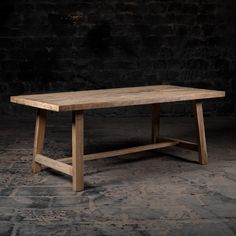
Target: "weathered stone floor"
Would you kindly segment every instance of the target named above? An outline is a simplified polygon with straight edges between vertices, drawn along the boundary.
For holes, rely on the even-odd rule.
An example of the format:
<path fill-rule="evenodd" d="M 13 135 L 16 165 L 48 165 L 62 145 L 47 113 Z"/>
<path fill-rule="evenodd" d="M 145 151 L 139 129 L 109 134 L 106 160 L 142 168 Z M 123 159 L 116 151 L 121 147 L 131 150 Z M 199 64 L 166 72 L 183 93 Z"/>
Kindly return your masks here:
<path fill-rule="evenodd" d="M 70 178 L 50 170 L 46 170 L 34 176 L 30 170 L 33 141 L 34 121 L 28 118 L 20 117 L 10 118 L 1 116 L 0 121 L 0 235 L 90 235 L 151 235 L 156 236 L 160 235 L 181 236 L 188 235 L 227 236 L 236 235 L 236 117 L 206 117 L 206 130 L 209 154 L 209 166 L 202 166 L 197 163 L 197 153 L 175 148 L 170 148 L 157 152 L 153 151 L 85 163 L 85 191 L 77 193 L 72 192 Z M 150 142 L 150 120 L 146 118 L 100 118 L 94 119 L 90 116 L 86 121 L 86 152 L 93 152 Z M 70 156 L 71 150 L 70 117 L 65 116 L 61 117 L 52 116 L 49 120 L 46 138 L 46 154 L 57 157 Z M 193 138 L 195 133 L 193 118 L 162 118 L 162 135 L 170 135 L 177 137 Z"/>

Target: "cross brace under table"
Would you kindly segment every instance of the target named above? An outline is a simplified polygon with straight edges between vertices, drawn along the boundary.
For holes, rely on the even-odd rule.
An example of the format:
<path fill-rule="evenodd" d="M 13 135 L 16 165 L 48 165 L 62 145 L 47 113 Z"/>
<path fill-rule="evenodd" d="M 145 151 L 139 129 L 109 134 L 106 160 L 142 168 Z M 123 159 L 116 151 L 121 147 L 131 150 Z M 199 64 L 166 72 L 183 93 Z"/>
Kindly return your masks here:
<path fill-rule="evenodd" d="M 129 154 L 149 150 L 175 146 L 180 147 L 199 152 L 199 160 L 200 164 L 205 165 L 208 163 L 208 159 L 206 142 L 205 133 L 203 112 L 202 103 L 199 101 L 193 101 L 194 110 L 197 135 L 197 143 L 195 143 L 179 139 L 163 137 L 160 136 L 160 104 L 152 104 L 152 143 L 150 144 L 134 147 L 111 151 L 102 152 L 93 154 L 84 154 L 84 118 L 82 110 L 72 111 L 72 157 L 55 160 L 43 155 L 44 140 L 46 123 L 47 110 L 38 108 L 37 113 L 34 144 L 32 168 L 33 172 L 37 173 L 45 166 L 66 174 L 72 176 L 73 190 L 76 191 L 82 191 L 84 188 L 84 161 L 89 160 L 93 160 Z"/>
<path fill-rule="evenodd" d="M 221 91 L 195 88 L 172 85 L 152 85 L 148 86 L 133 87 L 90 90 L 54 93 L 12 96 L 11 102 L 32 107 L 37 108 L 37 115 L 33 156 L 33 173 L 39 172 L 43 166 L 46 166 L 72 176 L 73 188 L 74 191 L 80 191 L 84 189 L 84 181 L 83 166 L 84 160 L 92 160 L 128 154 L 148 150 L 174 146 L 178 146 L 199 152 L 199 164 L 207 164 L 208 160 L 206 143 L 202 103 L 203 100 L 217 98 L 221 98 L 225 96 L 225 92 Z M 152 144 L 118 150 L 84 155 L 84 124 L 83 112 L 87 110 L 105 108 L 112 108 L 125 106 L 142 105 L 152 104 L 153 108 L 152 115 Z M 194 107 L 197 132 L 197 143 L 194 143 L 178 139 L 160 137 L 160 103 L 179 102 L 182 101 L 192 101 Z M 67 158 L 54 160 L 42 155 L 44 142 L 46 119 L 47 110 L 58 112 L 72 111 L 73 115 L 72 128 L 72 158 Z"/>

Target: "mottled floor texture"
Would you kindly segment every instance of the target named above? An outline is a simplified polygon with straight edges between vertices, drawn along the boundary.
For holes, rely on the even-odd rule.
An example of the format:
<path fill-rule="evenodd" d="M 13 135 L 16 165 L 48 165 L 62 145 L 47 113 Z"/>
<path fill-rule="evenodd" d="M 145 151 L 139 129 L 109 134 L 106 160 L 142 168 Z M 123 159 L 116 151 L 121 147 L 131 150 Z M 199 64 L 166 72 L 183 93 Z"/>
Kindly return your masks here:
<path fill-rule="evenodd" d="M 236 117 L 206 117 L 206 131 L 209 155 L 209 166 L 202 166 L 197 163 L 197 153 L 177 148 L 170 148 L 156 152 L 152 151 L 131 155 L 89 162 L 85 162 L 85 191 L 77 193 L 71 191 L 71 178 L 50 170 L 45 170 L 35 176 L 30 172 L 33 141 L 34 121 L 28 117 L 0 117 L 0 235 L 90 235 L 148 235 L 193 236 L 197 235 L 206 236 L 229 236 L 236 235 Z M 86 152 L 93 152 L 131 146 L 138 144 L 150 142 L 150 118 L 100 118 L 86 117 L 85 137 L 86 147 Z M 57 116 L 50 114 L 46 138 L 46 154 L 56 157 L 71 156 L 71 149 L 70 116 Z M 186 118 L 162 118 L 162 126 L 161 131 L 163 135 L 193 139 L 195 134 L 195 128 L 192 117 Z"/>

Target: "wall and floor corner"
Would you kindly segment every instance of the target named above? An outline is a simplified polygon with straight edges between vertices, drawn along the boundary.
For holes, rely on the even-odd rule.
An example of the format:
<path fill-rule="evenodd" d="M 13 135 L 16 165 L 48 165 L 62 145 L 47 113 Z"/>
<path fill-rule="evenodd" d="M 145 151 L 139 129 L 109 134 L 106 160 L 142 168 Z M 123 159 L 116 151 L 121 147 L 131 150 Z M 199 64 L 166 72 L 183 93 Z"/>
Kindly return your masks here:
<path fill-rule="evenodd" d="M 235 54 L 235 19 L 235 1 L 231 0 L 221 1 L 217 0 L 195 1 L 174 0 L 162 1 L 114 1 L 75 1 L 71 0 L 63 1 L 30 1 L 2 0 L 0 6 L 0 114 L 26 111 L 9 104 L 9 95 L 27 94 L 41 92 L 64 91 L 118 87 L 158 84 L 172 84 L 213 89 L 226 90 L 228 98 L 216 103 L 212 102 L 207 108 L 209 112 L 217 114 L 235 114 L 235 93 L 236 89 Z M 177 109 L 173 106 L 169 106 L 163 113 L 188 114 L 188 108 L 184 106 Z M 138 113 L 146 113 L 146 109 L 138 109 Z M 130 112 L 125 110 L 124 114 Z"/>

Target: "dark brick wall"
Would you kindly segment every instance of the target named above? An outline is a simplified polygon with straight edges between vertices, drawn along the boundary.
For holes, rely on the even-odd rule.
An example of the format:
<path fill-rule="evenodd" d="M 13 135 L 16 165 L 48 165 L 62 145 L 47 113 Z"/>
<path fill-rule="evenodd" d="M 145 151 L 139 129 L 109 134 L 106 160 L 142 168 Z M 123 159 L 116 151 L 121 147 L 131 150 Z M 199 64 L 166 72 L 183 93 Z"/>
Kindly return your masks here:
<path fill-rule="evenodd" d="M 155 84 L 174 84 L 215 89 L 223 89 L 227 91 L 227 99 L 209 103 L 207 110 L 214 113 L 235 114 L 236 80 L 235 66 L 236 28 L 236 5 L 234 0 L 138 0 L 88 0 L 84 1 L 68 0 L 1 0 L 0 9 L 0 113 L 12 113 L 15 108 L 18 112 L 23 108 L 9 105 L 9 95 L 26 94 L 40 92 L 62 91 L 132 86 Z M 162 110 L 167 113 L 185 114 L 190 109 L 186 106 L 177 107 L 170 105 Z M 145 109 L 138 109 L 138 112 L 145 112 Z M 123 112 L 129 112 L 125 108 Z"/>

